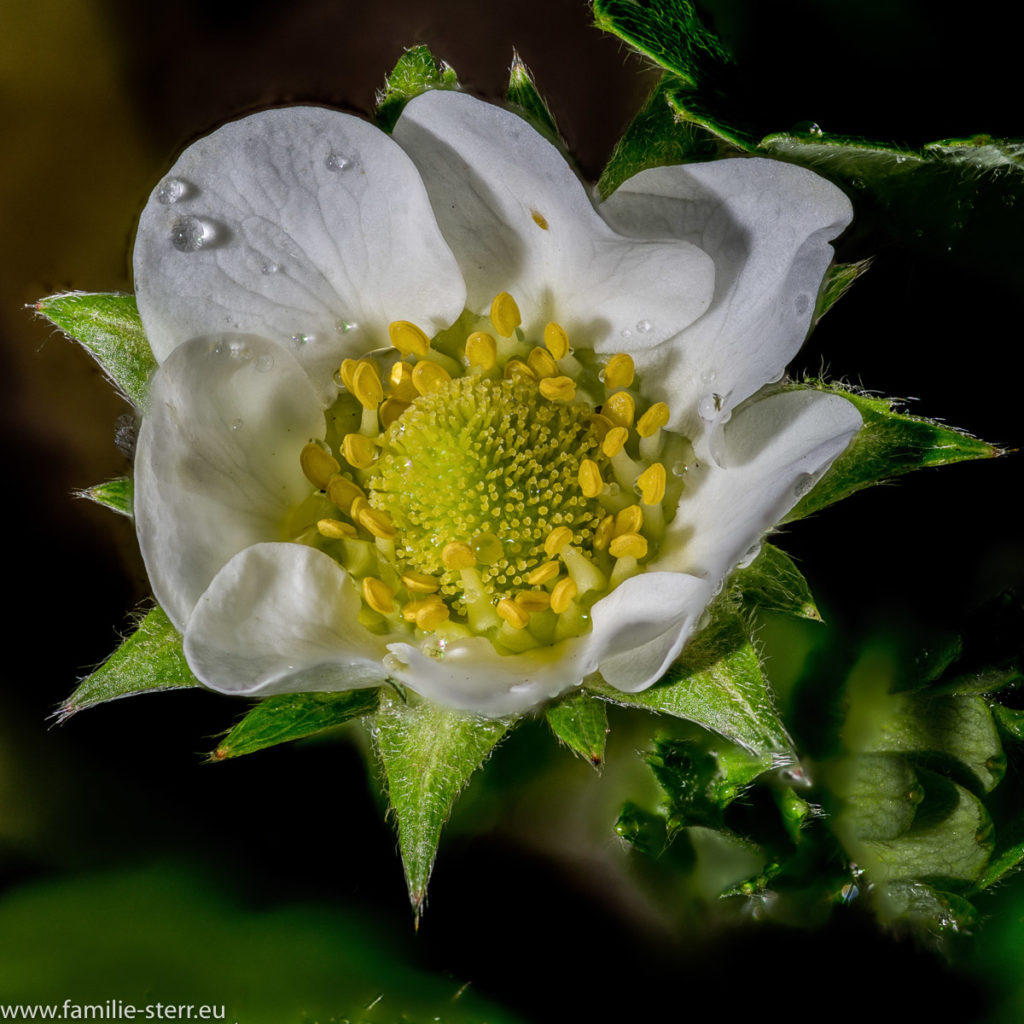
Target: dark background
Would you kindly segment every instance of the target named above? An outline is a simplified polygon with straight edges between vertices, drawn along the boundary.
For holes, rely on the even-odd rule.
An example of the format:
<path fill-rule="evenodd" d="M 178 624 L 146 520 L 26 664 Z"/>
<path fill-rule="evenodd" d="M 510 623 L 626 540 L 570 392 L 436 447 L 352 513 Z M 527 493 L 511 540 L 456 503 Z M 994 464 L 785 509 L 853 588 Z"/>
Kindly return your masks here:
<path fill-rule="evenodd" d="M 316 101 L 364 114 L 404 46 L 423 41 L 455 67 L 465 88 L 489 99 L 502 97 L 513 45 L 536 76 L 583 175 L 592 180 L 657 76 L 621 44 L 591 28 L 588 7 L 577 0 L 522 0 L 506 6 L 444 0 L 366 5 L 333 0 L 143 5 L 115 0 L 52 0 L 5 8 L 0 48 L 0 203 L 0 378 L 3 382 L 4 639 L 0 717 L 0 926 L 32 983 L 0 975 L 0 989 L 61 1000 L 93 985 L 127 999 L 130 977 L 145 991 L 200 989 L 194 959 L 211 972 L 214 1003 L 256 983 L 236 961 L 287 965 L 298 955 L 289 930 L 264 927 L 276 912 L 316 913 L 325 972 L 309 985 L 330 995 L 331 976 L 358 978 L 361 937 L 371 935 L 411 969 L 462 984 L 531 1020 L 644 1019 L 665 1007 L 682 1017 L 710 984 L 727 1019 L 772 1005 L 798 1012 L 812 1001 L 890 1018 L 907 1009 L 979 1020 L 1010 985 L 967 966 L 949 967 L 909 939 L 881 933 L 856 910 L 837 915 L 818 932 L 760 926 L 696 937 L 668 928 L 654 906 L 623 887 L 610 834 L 615 792 L 634 757 L 628 739 L 612 740 L 604 793 L 587 767 L 545 744 L 541 725 L 528 726 L 497 755 L 490 788 L 474 787 L 442 847 L 426 917 L 414 937 L 392 831 L 384 824 L 354 741 L 275 750 L 225 766 L 205 766 L 200 756 L 240 713 L 238 704 L 209 694 L 179 693 L 118 702 L 56 727 L 47 717 L 83 674 L 107 655 L 148 590 L 130 522 L 69 496 L 73 490 L 126 472 L 112 435 L 125 407 L 87 356 L 23 308 L 41 295 L 66 289 L 129 290 L 130 246 L 137 212 L 178 151 L 220 122 L 269 104 Z M 980 132 L 1021 137 L 1014 40 L 989 9 L 967 12 L 977 21 L 943 20 L 932 3 L 717 0 L 701 7 L 738 59 L 737 92 L 753 126 L 766 133 L 813 120 L 826 130 L 918 146 L 934 139 Z M 965 247 L 908 248 L 867 226 L 850 233 L 842 257 L 876 256 L 874 267 L 811 337 L 798 366 L 916 400 L 912 408 L 1013 448 L 1021 442 L 1017 371 L 1022 282 Z M 1015 455 L 995 462 L 932 470 L 862 495 L 790 531 L 780 543 L 801 560 L 832 631 L 850 649 L 882 629 L 910 634 L 951 624 L 1024 576 Z M 89 957 L 90 927 L 113 934 L 109 980 Z M 168 926 L 169 909 L 218 906 L 216 929 L 200 916 Z M 551 782 L 513 795 L 524 766 L 537 760 Z M 125 960 L 139 942 L 135 932 L 168 931 L 167 945 Z M 1012 888 L 994 917 L 993 931 L 1016 919 Z M 306 1006 L 298 981 L 293 1006 L 282 1003 L 282 1021 Z M 340 979 L 335 1013 L 354 1013 Z M 17 917 L 17 906 L 52 907 Z"/>

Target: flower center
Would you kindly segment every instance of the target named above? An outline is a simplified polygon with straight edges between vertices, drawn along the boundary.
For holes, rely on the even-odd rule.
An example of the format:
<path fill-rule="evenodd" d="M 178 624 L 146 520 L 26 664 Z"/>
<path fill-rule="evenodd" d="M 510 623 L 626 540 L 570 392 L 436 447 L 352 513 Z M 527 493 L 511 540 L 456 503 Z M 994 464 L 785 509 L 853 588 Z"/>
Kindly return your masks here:
<path fill-rule="evenodd" d="M 311 441 L 302 449 L 300 464 L 316 491 L 293 515 L 287 534 L 296 541 L 315 545 L 334 557 L 361 589 L 364 626 L 384 633 L 405 627 L 423 638 L 425 648 L 440 655 L 448 638 L 485 635 L 503 653 L 521 651 L 587 632 L 592 604 L 638 571 L 657 549 L 683 489 L 681 475 L 665 468 L 685 464 L 691 453 L 687 440 L 664 429 L 670 414 L 664 403 L 647 404 L 636 387 L 632 357 L 618 353 L 601 368 L 590 353 L 573 354 L 565 330 L 551 322 L 534 341 L 520 328 L 521 317 L 513 298 L 504 292 L 495 299 L 488 319 L 466 312 L 454 326 L 430 340 L 413 324 L 397 320 L 389 328 L 394 349 L 386 359 L 345 360 L 336 376 L 340 396 L 327 413 L 326 441 Z"/>

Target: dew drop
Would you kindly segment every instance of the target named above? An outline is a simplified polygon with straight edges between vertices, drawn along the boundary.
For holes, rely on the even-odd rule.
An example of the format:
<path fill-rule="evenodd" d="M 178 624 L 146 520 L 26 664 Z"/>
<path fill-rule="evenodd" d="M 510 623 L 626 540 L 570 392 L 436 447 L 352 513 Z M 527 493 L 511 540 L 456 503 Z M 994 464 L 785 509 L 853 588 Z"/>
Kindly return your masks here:
<path fill-rule="evenodd" d="M 281 268 L 279 264 L 272 262 L 267 262 L 262 265 L 261 272 L 266 275 L 277 274 Z"/>
<path fill-rule="evenodd" d="M 343 320 L 338 320 L 335 324 L 335 331 L 340 334 L 345 334 L 356 328 L 358 325 L 354 322 Z"/>
<path fill-rule="evenodd" d="M 738 568 L 745 568 L 751 564 L 757 557 L 760 553 L 761 549 L 761 543 L 759 541 L 748 548 L 738 563 Z"/>
<path fill-rule="evenodd" d="M 487 532 L 476 536 L 471 543 L 471 547 L 478 562 L 489 566 L 502 559 L 505 553 L 500 539 L 492 533 Z"/>
<path fill-rule="evenodd" d="M 804 134 L 816 136 L 822 136 L 824 133 L 820 126 L 814 122 L 805 120 L 794 125 L 792 131 L 795 134 Z"/>
<path fill-rule="evenodd" d="M 335 385 L 340 389 L 344 388 L 345 386 L 341 373 L 340 369 L 333 372 L 332 378 Z"/>
<path fill-rule="evenodd" d="M 191 190 L 189 184 L 182 179 L 170 177 L 161 184 L 156 193 L 156 198 L 159 203 L 169 205 L 177 202 L 187 197 Z"/>
<path fill-rule="evenodd" d="M 804 473 L 799 476 L 794 486 L 794 493 L 797 498 L 804 496 L 812 487 L 814 480 L 814 476 L 808 473 Z"/>
<path fill-rule="evenodd" d="M 243 420 L 240 418 L 236 418 L 231 424 L 232 431 L 237 431 L 241 429 L 243 425 Z"/>
<path fill-rule="evenodd" d="M 324 164 L 328 171 L 335 172 L 340 172 L 350 167 L 352 163 L 350 159 L 341 154 L 331 151 L 325 159 Z"/>
<path fill-rule="evenodd" d="M 710 368 L 702 371 L 700 375 L 700 380 L 706 384 L 710 384 L 714 382 L 717 375 L 715 370 Z"/>
<path fill-rule="evenodd" d="M 302 333 L 295 333 L 290 339 L 293 344 L 297 346 L 304 346 L 316 340 L 315 335 Z"/>
<path fill-rule="evenodd" d="M 181 252 L 195 252 L 215 242 L 217 237 L 216 227 L 210 222 L 194 216 L 186 216 L 177 219 L 171 229 L 171 241 L 174 248 Z"/>
<path fill-rule="evenodd" d="M 267 353 L 257 358 L 254 364 L 255 370 L 261 373 L 266 373 L 273 369 L 275 362 L 274 358 L 271 354 Z"/>
<path fill-rule="evenodd" d="M 641 333 L 646 333 L 650 331 L 652 327 L 652 325 L 650 321 L 646 319 L 642 319 L 636 323 L 636 330 Z"/>
<path fill-rule="evenodd" d="M 723 399 L 721 395 L 712 393 L 704 396 L 698 401 L 698 415 L 706 421 L 710 421 L 714 419 L 717 413 L 721 411 L 723 403 Z"/>
<path fill-rule="evenodd" d="M 400 671 L 408 667 L 398 656 L 393 653 L 388 653 L 383 659 L 383 666 L 387 672 L 395 672 Z"/>
<path fill-rule="evenodd" d="M 630 338 L 632 336 L 632 332 L 629 328 L 625 328 L 620 331 L 622 337 L 626 339 Z"/>

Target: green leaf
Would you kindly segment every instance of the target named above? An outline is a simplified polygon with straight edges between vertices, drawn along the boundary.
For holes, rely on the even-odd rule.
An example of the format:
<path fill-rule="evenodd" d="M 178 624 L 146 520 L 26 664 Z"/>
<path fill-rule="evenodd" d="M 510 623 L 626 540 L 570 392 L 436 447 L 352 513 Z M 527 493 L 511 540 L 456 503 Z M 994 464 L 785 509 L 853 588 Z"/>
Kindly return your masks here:
<path fill-rule="evenodd" d="M 619 704 L 674 716 L 694 722 L 730 740 L 756 755 L 775 755 L 774 759 L 795 760 L 792 743 L 775 709 L 771 693 L 746 626 L 735 613 L 723 609 L 713 622 L 689 641 L 680 658 L 658 684 L 638 693 L 623 693 L 601 682 L 590 687 L 600 698 Z"/>
<path fill-rule="evenodd" d="M 508 102 L 518 108 L 518 112 L 538 131 L 552 142 L 560 145 L 560 136 L 553 116 L 545 101 L 537 89 L 530 72 L 517 53 L 513 50 L 513 59 L 510 71 L 510 79 L 506 97 Z"/>
<path fill-rule="evenodd" d="M 39 300 L 35 305 L 35 310 L 68 335 L 81 343 L 96 359 L 112 381 L 132 404 L 144 410 L 147 399 L 149 381 L 157 365 L 142 327 L 133 295 L 73 292 L 58 294 Z"/>
<path fill-rule="evenodd" d="M 460 792 L 510 728 L 510 721 L 481 718 L 425 701 L 410 704 L 384 694 L 370 730 L 384 771 L 389 801 L 396 818 L 399 841 L 409 894 L 417 920 L 422 910 L 442 828 Z"/>
<path fill-rule="evenodd" d="M 847 757 L 828 765 L 825 774 L 828 785 L 843 801 L 837 819 L 839 828 L 855 840 L 893 840 L 907 832 L 913 824 L 917 809 L 925 795 L 914 770 L 905 758 L 895 755 L 870 754 Z"/>
<path fill-rule="evenodd" d="M 889 924 L 908 920 L 919 923 L 937 932 L 959 932 L 969 928 L 978 921 L 978 913 L 972 904 L 960 896 L 920 882 L 898 881 L 878 888 L 875 892 L 875 903 L 883 923 Z"/>
<path fill-rule="evenodd" d="M 1024 839 L 1002 851 L 993 857 L 978 878 L 970 891 L 972 895 L 1003 880 L 1019 870 L 1024 862 Z"/>
<path fill-rule="evenodd" d="M 1002 705 L 996 705 L 991 709 L 998 725 L 1009 737 L 1019 741 L 1024 740 L 1024 709 L 1009 708 Z"/>
<path fill-rule="evenodd" d="M 988 667 L 960 674 L 941 684 L 941 692 L 950 694 L 977 695 L 991 694 L 1007 688 L 1017 687 L 1024 683 L 1024 675 L 1016 664 L 1011 665 Z"/>
<path fill-rule="evenodd" d="M 75 496 L 91 500 L 118 513 L 133 519 L 134 501 L 133 482 L 131 478 L 122 477 L 84 489 L 75 492 Z"/>
<path fill-rule="evenodd" d="M 60 709 L 59 713 L 62 720 L 83 709 L 108 701 L 137 694 L 178 688 L 197 687 L 201 685 L 188 668 L 182 648 L 182 638 L 161 608 L 156 607 L 142 618 L 135 630 L 100 668 L 84 679 Z"/>
<path fill-rule="evenodd" d="M 262 700 L 229 732 L 210 756 L 211 760 L 219 761 L 244 755 L 275 745 L 311 736 L 372 711 L 377 707 L 380 693 L 379 687 L 340 692 L 313 692 L 275 695 Z"/>
<path fill-rule="evenodd" d="M 647 856 L 657 860 L 670 845 L 666 827 L 666 820 L 662 815 L 650 813 L 629 800 L 624 804 L 614 827 L 616 834 Z"/>
<path fill-rule="evenodd" d="M 859 261 L 848 263 L 834 263 L 827 272 L 817 301 L 814 318 L 815 324 L 846 294 L 858 278 L 870 268 L 873 260 L 871 257 Z"/>
<path fill-rule="evenodd" d="M 772 545 L 765 543 L 756 559 L 747 567 L 736 571 L 732 578 L 733 585 L 738 588 L 743 599 L 761 608 L 815 621 L 822 620 L 805 579 L 789 555 Z"/>
<path fill-rule="evenodd" d="M 819 381 L 785 385 L 787 389 L 815 390 L 839 395 L 851 402 L 862 415 L 863 426 L 850 445 L 836 460 L 820 480 L 801 500 L 782 522 L 799 520 L 862 489 L 894 477 L 922 468 L 945 465 L 971 459 L 990 458 L 1003 454 L 1000 449 L 943 424 L 897 412 L 893 400 L 860 394 Z"/>
<path fill-rule="evenodd" d="M 571 749 L 596 767 L 603 761 L 608 730 L 607 711 L 604 703 L 583 691 L 576 691 L 566 698 L 549 706 L 545 712 L 548 723 L 555 735 Z"/>
<path fill-rule="evenodd" d="M 388 132 L 392 130 L 406 103 L 429 89 L 452 89 L 458 87 L 456 73 L 448 64 L 435 58 L 427 46 L 420 44 L 407 49 L 399 59 L 388 78 L 385 88 L 378 93 L 376 117 L 381 128 Z"/>

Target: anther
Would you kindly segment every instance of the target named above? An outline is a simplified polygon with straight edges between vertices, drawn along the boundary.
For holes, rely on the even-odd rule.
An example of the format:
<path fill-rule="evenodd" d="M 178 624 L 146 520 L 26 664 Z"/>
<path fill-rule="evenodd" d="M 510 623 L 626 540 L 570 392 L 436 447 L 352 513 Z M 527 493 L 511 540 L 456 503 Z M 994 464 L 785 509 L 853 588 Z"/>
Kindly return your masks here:
<path fill-rule="evenodd" d="M 533 370 L 525 363 L 521 360 L 513 358 L 508 360 L 504 368 L 503 375 L 506 380 L 521 379 L 531 381 L 535 381 L 537 377 Z"/>
<path fill-rule="evenodd" d="M 326 488 L 331 476 L 340 472 L 340 464 L 332 455 L 318 444 L 311 442 L 304 446 L 300 454 L 300 466 L 307 479 L 318 489 L 322 490 Z"/>
<path fill-rule="evenodd" d="M 469 365 L 478 367 L 485 372 L 489 371 L 494 367 L 497 357 L 497 347 L 494 338 L 490 335 L 484 332 L 477 331 L 470 334 L 466 340 L 465 347 L 465 354 Z"/>
<path fill-rule="evenodd" d="M 529 613 L 517 602 L 507 598 L 503 598 L 496 604 L 496 611 L 502 619 L 515 629 L 524 629 L 529 623 Z"/>
<path fill-rule="evenodd" d="M 362 592 L 367 604 L 374 610 L 383 615 L 391 614 L 394 610 L 394 592 L 381 580 L 371 576 L 366 576 L 362 582 Z"/>
<path fill-rule="evenodd" d="M 414 355 L 421 357 L 425 356 L 430 346 L 429 340 L 425 333 L 413 323 L 406 321 L 396 321 L 389 324 L 388 331 L 392 345 L 405 356 Z"/>
<path fill-rule="evenodd" d="M 365 493 L 359 486 L 349 479 L 336 473 L 328 482 L 326 488 L 329 500 L 337 507 L 345 512 L 349 512 L 355 499 L 359 498 L 366 499 Z"/>
<path fill-rule="evenodd" d="M 441 554 L 442 561 L 447 570 L 455 570 L 469 568 L 476 564 L 476 558 L 469 544 L 459 541 L 453 541 L 445 546 Z"/>
<path fill-rule="evenodd" d="M 571 542 L 572 538 L 572 532 L 567 526 L 558 526 L 550 532 L 544 543 L 544 549 L 549 558 L 553 558 L 560 553 L 563 548 Z"/>
<path fill-rule="evenodd" d="M 642 527 L 644 518 L 642 509 L 639 505 L 635 504 L 621 510 L 616 514 L 614 524 L 613 537 L 639 533 Z"/>
<path fill-rule="evenodd" d="M 345 539 L 357 536 L 357 530 L 352 524 L 343 522 L 339 520 L 331 518 L 323 518 L 317 521 L 317 530 L 323 536 L 330 539 Z"/>
<path fill-rule="evenodd" d="M 366 506 L 360 508 L 357 514 L 359 523 L 374 536 L 383 540 L 390 540 L 396 536 L 397 531 L 390 517 L 386 511 Z"/>
<path fill-rule="evenodd" d="M 604 441 L 603 440 L 614 426 L 613 422 L 606 416 L 595 412 L 589 417 L 589 425 L 591 430 L 600 441 Z"/>
<path fill-rule="evenodd" d="M 602 442 L 602 451 L 607 457 L 611 458 L 618 454 L 623 448 L 628 438 L 628 428 L 620 426 L 616 426 L 611 428 L 605 436 Z"/>
<path fill-rule="evenodd" d="M 609 553 L 615 558 L 631 557 L 637 559 L 645 557 L 648 550 L 648 542 L 642 535 L 635 533 L 626 533 L 612 539 L 609 546 Z"/>
<path fill-rule="evenodd" d="M 637 432 L 642 439 L 653 435 L 668 423 L 670 414 L 667 404 L 663 402 L 658 402 L 653 405 L 641 416 L 636 425 Z"/>
<path fill-rule="evenodd" d="M 438 598 L 432 601 L 428 600 L 423 607 L 418 610 L 415 619 L 417 627 L 425 631 L 432 631 L 436 629 L 449 619 L 451 610 Z"/>
<path fill-rule="evenodd" d="M 551 593 L 550 604 L 550 609 L 558 614 L 565 612 L 569 607 L 577 593 L 577 584 L 569 577 L 561 579 Z"/>
<path fill-rule="evenodd" d="M 420 395 L 427 395 L 443 387 L 451 381 L 451 376 L 444 368 L 433 362 L 424 360 L 415 364 L 412 373 L 412 380 L 413 384 Z"/>
<path fill-rule="evenodd" d="M 419 396 L 412 379 L 413 365 L 403 361 L 398 361 L 392 366 L 389 376 L 389 382 L 390 388 L 389 397 L 406 402 L 411 402 Z"/>
<path fill-rule="evenodd" d="M 603 379 L 606 389 L 610 391 L 619 388 L 627 388 L 631 386 L 635 377 L 635 366 L 632 357 L 624 353 L 620 353 L 612 356 L 605 368 Z"/>
<path fill-rule="evenodd" d="M 561 568 L 559 561 L 555 560 L 543 563 L 532 571 L 527 577 L 527 582 L 532 586 L 540 586 L 554 579 L 559 575 Z"/>
<path fill-rule="evenodd" d="M 515 330 L 522 322 L 520 311 L 513 297 L 508 292 L 501 292 L 494 299 L 491 306 L 490 315 L 491 321 L 498 333 L 503 337 L 510 338 Z"/>
<path fill-rule="evenodd" d="M 389 398 L 381 404 L 379 411 L 379 417 L 381 429 L 386 430 L 410 407 L 411 403 L 394 398 Z"/>
<path fill-rule="evenodd" d="M 372 466 L 377 454 L 377 447 L 371 439 L 362 434 L 350 433 L 343 438 L 342 445 L 342 453 L 347 462 L 355 468 L 366 469 Z"/>
<path fill-rule="evenodd" d="M 545 348 L 535 347 L 529 353 L 527 362 L 538 378 L 557 378 L 559 374 L 557 363 L 550 353 Z"/>
<path fill-rule="evenodd" d="M 602 407 L 602 414 L 612 421 L 616 425 L 626 427 L 632 426 L 635 414 L 635 401 L 629 392 L 619 391 L 609 397 Z"/>
<path fill-rule="evenodd" d="M 648 467 L 637 479 L 636 484 L 640 491 L 642 500 L 645 505 L 651 506 L 660 504 L 664 497 L 666 488 L 666 471 L 663 463 L 657 462 Z"/>
<path fill-rule="evenodd" d="M 342 361 L 338 374 L 345 388 L 350 392 L 352 391 L 352 379 L 354 372 L 359 364 L 359 360 L 347 358 Z"/>
<path fill-rule="evenodd" d="M 515 603 L 528 613 L 534 613 L 546 610 L 550 605 L 550 595 L 547 591 L 541 590 L 525 590 L 517 593 L 514 599 Z"/>
<path fill-rule="evenodd" d="M 436 577 L 423 573 L 412 570 L 408 570 L 401 575 L 402 582 L 410 592 L 421 593 L 435 593 L 440 587 L 440 582 Z"/>
<path fill-rule="evenodd" d="M 579 486 L 585 498 L 594 498 L 601 494 L 604 484 L 598 465 L 591 459 L 583 459 L 580 464 L 578 475 Z"/>
<path fill-rule="evenodd" d="M 567 333 L 562 326 L 554 322 L 550 322 L 545 326 L 543 338 L 545 346 L 555 360 L 560 360 L 566 357 L 569 351 L 569 341 Z"/>
<path fill-rule="evenodd" d="M 383 399 L 383 390 L 379 374 L 374 364 L 367 360 L 360 360 L 351 377 L 351 391 L 365 409 L 376 409 Z"/>
<path fill-rule="evenodd" d="M 602 551 L 606 549 L 614 535 L 615 529 L 615 517 L 608 515 L 600 522 L 595 530 L 592 542 L 592 546 L 595 551 Z"/>
<path fill-rule="evenodd" d="M 540 381 L 538 387 L 541 394 L 546 398 L 552 401 L 572 402 L 576 394 L 576 386 L 574 380 L 567 376 L 557 376 L 555 377 L 546 377 Z"/>

